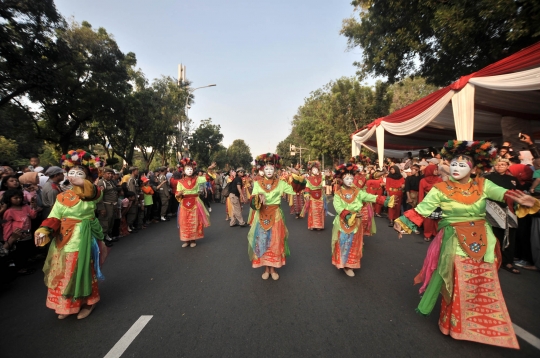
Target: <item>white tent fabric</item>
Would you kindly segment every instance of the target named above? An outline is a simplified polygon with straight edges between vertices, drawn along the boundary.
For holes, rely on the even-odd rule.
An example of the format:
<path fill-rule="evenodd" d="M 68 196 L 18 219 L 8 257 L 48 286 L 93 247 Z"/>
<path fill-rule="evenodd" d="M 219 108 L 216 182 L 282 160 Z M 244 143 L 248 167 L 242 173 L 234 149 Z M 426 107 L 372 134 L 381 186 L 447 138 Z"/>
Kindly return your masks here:
<path fill-rule="evenodd" d="M 360 154 L 361 149 L 361 145 L 367 141 L 369 139 L 370 139 L 375 132 L 376 128 L 376 126 L 374 126 L 370 129 L 366 129 L 361 131 L 357 133 L 352 136 L 352 156 L 355 156 Z"/>
<path fill-rule="evenodd" d="M 475 85 L 490 89 L 506 91 L 525 91 L 540 90 L 540 67 L 532 69 L 498 76 L 493 76 L 473 78 L 469 79 L 469 83 Z"/>
<path fill-rule="evenodd" d="M 455 94 L 452 98 L 452 107 L 454 116 L 456 135 L 457 140 L 473 140 L 474 126 L 474 101 L 475 87 L 469 83 L 465 87 Z"/>
<path fill-rule="evenodd" d="M 390 123 L 382 121 L 381 126 L 388 132 L 397 135 L 408 135 L 416 132 L 424 127 L 432 121 L 446 106 L 453 97 L 454 95 L 454 91 L 450 91 L 442 97 L 432 106 L 425 111 L 407 121 L 400 123 Z"/>
<path fill-rule="evenodd" d="M 531 120 L 531 127 L 526 129 L 529 134 L 540 134 L 540 85 L 540 64 L 536 67 L 502 75 L 470 78 L 467 84 L 460 90 L 451 90 L 423 112 L 400 123 L 393 123 L 382 119 L 352 135 L 352 156 L 359 155 L 362 145 L 378 146 L 379 163 L 383 163 L 384 149 L 402 152 L 439 145 L 444 141 L 452 137 L 462 140 L 483 139 L 497 140 L 502 137 L 501 120 L 502 116 L 509 116 Z M 372 138 L 376 133 L 376 143 Z"/>

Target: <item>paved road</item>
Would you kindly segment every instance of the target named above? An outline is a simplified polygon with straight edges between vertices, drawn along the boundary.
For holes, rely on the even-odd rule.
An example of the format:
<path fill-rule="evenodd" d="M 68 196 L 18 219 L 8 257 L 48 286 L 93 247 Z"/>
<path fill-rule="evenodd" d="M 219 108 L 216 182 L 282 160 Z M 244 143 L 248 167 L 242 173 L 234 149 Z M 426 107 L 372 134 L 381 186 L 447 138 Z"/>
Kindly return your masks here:
<path fill-rule="evenodd" d="M 419 301 L 418 286 L 413 287 L 412 282 L 420 268 L 428 246 L 418 235 L 410 235 L 399 241 L 383 219 L 377 219 L 378 233 L 366 239 L 362 267 L 352 279 L 331 265 L 330 255 L 331 217 L 327 217 L 325 231 L 308 232 L 306 222 L 287 215 L 291 254 L 278 282 L 261 280 L 262 269 L 252 269 L 247 254 L 247 228 L 228 228 L 222 204 L 213 204 L 212 226 L 196 248 L 181 248 L 175 222 L 155 224 L 115 245 L 104 268 L 106 279 L 100 286 L 102 300 L 89 318 L 79 321 L 72 317 L 60 322 L 44 304 L 46 292 L 41 273 L 18 279 L 10 289 L 0 293 L 0 319 L 2 330 L 0 357 L 104 357 L 142 315 L 154 316 L 125 352 L 123 357 L 391 357 L 539 357 L 540 351 L 520 339 L 521 351 L 516 351 L 452 339 L 440 333 L 437 326 L 439 304 L 431 317 L 420 317 L 414 310 Z M 515 276 L 503 270 L 500 275 L 504 293 L 513 322 L 540 338 L 540 275 L 534 271 Z"/>

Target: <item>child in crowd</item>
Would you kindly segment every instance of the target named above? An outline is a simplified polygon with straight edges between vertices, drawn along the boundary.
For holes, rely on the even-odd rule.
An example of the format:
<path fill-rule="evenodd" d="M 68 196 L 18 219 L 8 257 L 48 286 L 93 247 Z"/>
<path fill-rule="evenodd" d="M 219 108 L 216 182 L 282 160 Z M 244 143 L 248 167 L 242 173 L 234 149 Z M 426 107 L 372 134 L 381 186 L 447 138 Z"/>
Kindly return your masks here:
<path fill-rule="evenodd" d="M 31 219 L 35 218 L 37 214 L 36 207 L 36 200 L 33 196 L 29 205 L 23 203 L 23 192 L 16 189 L 10 189 L 5 192 L 2 200 L 4 204 L 6 204 L 7 208 L 3 216 L 3 236 L 6 241 L 10 237 L 14 230 L 19 229 L 23 232 L 23 238 L 31 238 L 30 232 L 31 226 Z"/>
<path fill-rule="evenodd" d="M 9 241 L 12 236 L 16 236 L 21 245 L 18 244 L 15 257 L 15 266 L 19 269 L 17 274 L 24 275 L 29 275 L 36 271 L 34 268 L 25 268 L 28 260 L 34 253 L 34 248 L 31 231 L 31 220 L 36 218 L 37 213 L 36 208 L 37 205 L 35 197 L 31 199 L 30 205 L 24 203 L 23 192 L 17 189 L 10 189 L 4 192 L 2 200 L 2 205 L 5 210 L 3 217 L 3 237 L 5 241 Z"/>
<path fill-rule="evenodd" d="M 130 191 L 127 191 L 124 198 L 121 202 L 121 216 L 120 235 L 121 237 L 129 235 L 129 230 L 127 222 L 127 214 L 129 210 L 132 205 L 137 205 L 136 201 L 137 197 L 135 193 Z"/>
<path fill-rule="evenodd" d="M 144 212 L 143 229 L 147 227 L 145 226 L 151 223 L 152 215 L 153 197 L 154 191 L 150 185 L 150 181 L 147 177 L 143 176 L 141 180 L 143 184 L 141 188 L 144 195 Z"/>

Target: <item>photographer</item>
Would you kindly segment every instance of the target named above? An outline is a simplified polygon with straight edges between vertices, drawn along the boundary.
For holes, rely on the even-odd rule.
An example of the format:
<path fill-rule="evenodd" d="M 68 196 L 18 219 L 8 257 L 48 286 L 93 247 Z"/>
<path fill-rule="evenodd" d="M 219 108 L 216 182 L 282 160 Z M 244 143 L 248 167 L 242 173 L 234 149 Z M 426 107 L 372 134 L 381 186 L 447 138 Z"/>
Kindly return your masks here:
<path fill-rule="evenodd" d="M 526 134 L 520 133 L 520 139 L 523 143 L 527 144 L 529 150 L 534 158 L 536 159 L 540 158 L 540 152 L 539 150 L 530 136 Z"/>
<path fill-rule="evenodd" d="M 43 209 L 42 214 L 42 218 L 46 219 L 50 213 L 56 201 L 57 195 L 62 191 L 60 188 L 60 184 L 64 179 L 64 172 L 60 167 L 56 166 L 50 166 L 45 173 L 49 178 L 43 187 L 41 192 Z"/>

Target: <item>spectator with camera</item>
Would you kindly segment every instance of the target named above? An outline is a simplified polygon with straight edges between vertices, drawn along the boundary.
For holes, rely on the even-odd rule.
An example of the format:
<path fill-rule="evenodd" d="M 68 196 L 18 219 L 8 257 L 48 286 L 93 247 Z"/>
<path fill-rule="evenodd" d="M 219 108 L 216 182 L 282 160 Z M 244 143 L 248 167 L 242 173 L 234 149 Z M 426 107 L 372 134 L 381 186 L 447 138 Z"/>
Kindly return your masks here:
<path fill-rule="evenodd" d="M 43 208 L 42 215 L 44 219 L 48 217 L 56 201 L 57 195 L 61 193 L 62 191 L 60 184 L 64 179 L 64 171 L 60 167 L 56 166 L 50 166 L 44 174 L 49 178 L 43 187 L 41 192 Z"/>

